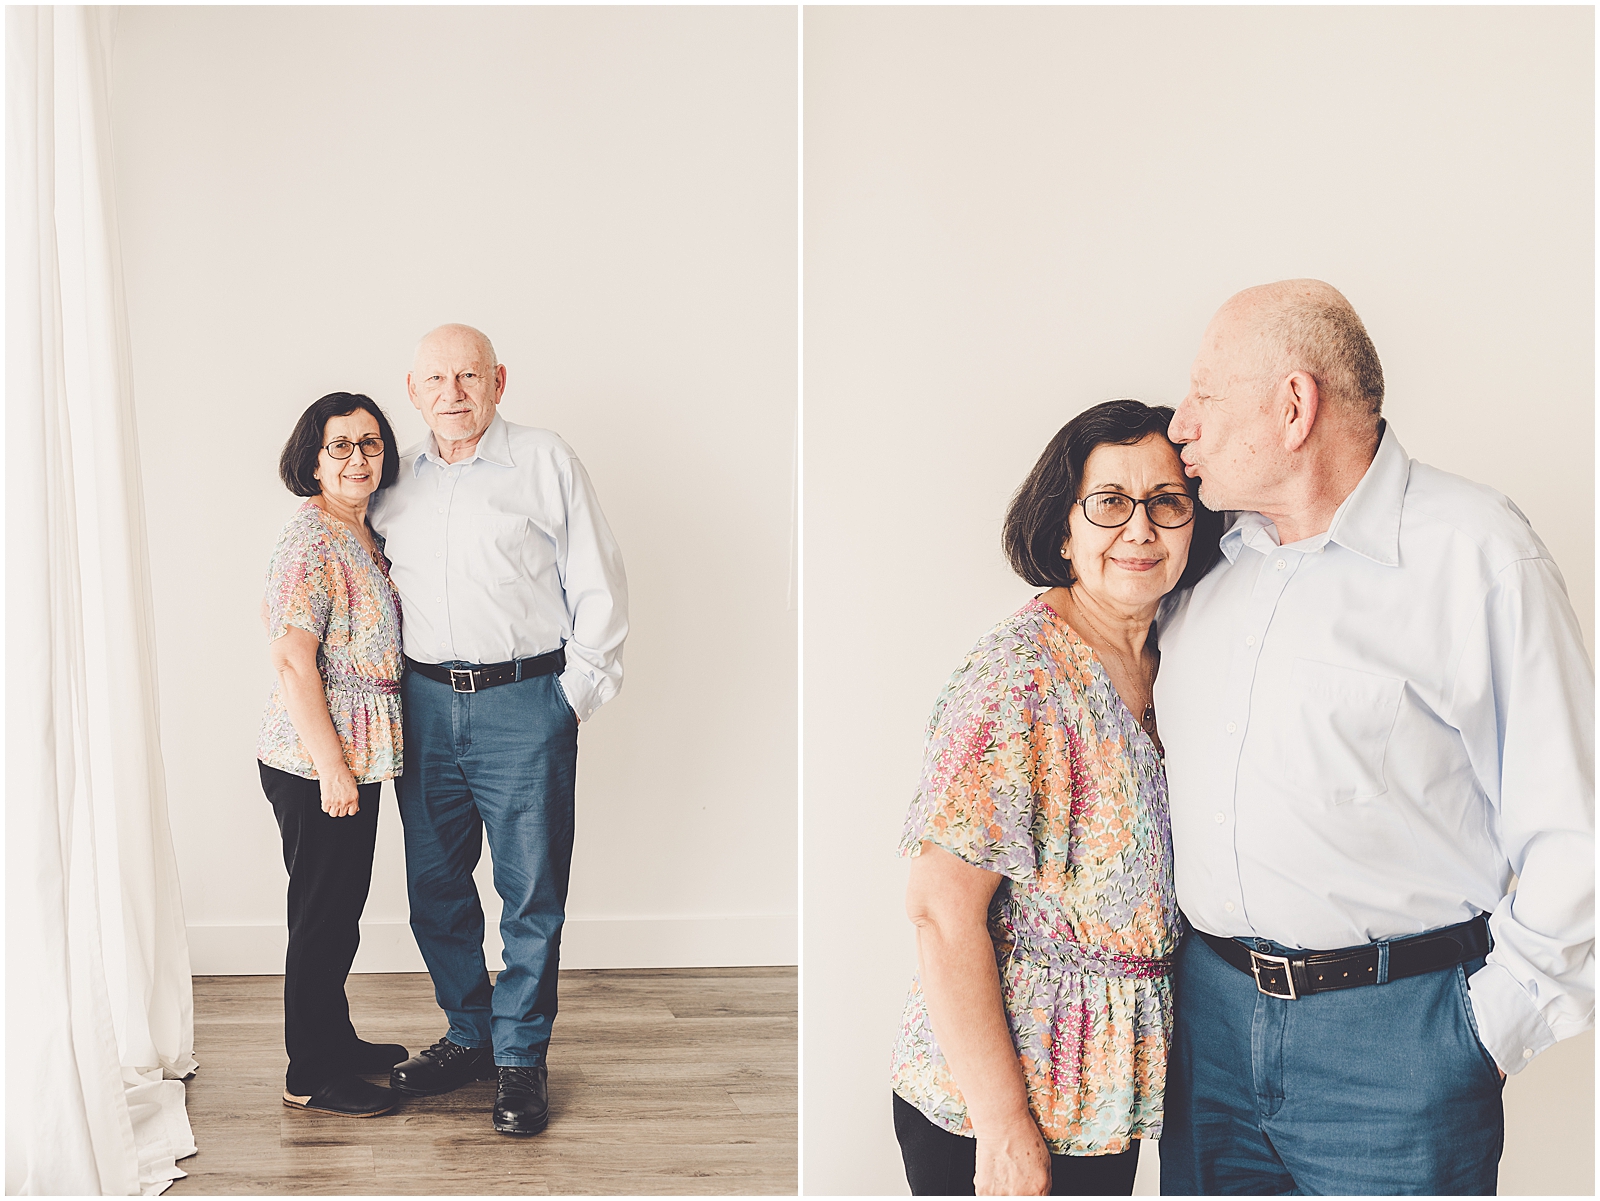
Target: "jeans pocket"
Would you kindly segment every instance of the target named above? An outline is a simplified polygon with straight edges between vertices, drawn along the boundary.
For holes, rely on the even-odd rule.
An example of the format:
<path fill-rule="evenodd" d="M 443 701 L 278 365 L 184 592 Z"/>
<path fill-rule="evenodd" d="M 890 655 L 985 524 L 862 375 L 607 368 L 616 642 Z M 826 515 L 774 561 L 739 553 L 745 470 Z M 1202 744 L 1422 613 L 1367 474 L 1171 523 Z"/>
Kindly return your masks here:
<path fill-rule="evenodd" d="M 557 696 L 575 725 L 579 724 L 575 710 L 571 704 L 557 674 L 552 673 L 552 678 Z"/>
<path fill-rule="evenodd" d="M 1488 1079 L 1497 1089 L 1502 1083 L 1499 1067 L 1482 1042 L 1470 999 L 1469 980 L 1465 965 L 1459 964 L 1452 970 L 1455 978 L 1458 1000 L 1468 1033 L 1487 1074 Z"/>

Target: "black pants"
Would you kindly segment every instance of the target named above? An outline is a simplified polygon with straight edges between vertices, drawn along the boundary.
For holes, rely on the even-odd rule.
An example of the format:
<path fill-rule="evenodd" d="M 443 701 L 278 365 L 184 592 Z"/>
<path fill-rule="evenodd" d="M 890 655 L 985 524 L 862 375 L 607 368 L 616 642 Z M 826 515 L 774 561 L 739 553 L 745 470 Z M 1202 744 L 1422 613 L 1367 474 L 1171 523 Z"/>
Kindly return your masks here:
<path fill-rule="evenodd" d="M 285 1089 L 294 1096 L 310 1095 L 332 1078 L 351 1071 L 350 1058 L 358 1040 L 350 1019 L 344 987 L 359 944 L 359 922 L 369 890 L 377 827 L 380 783 L 358 785 L 359 812 L 337 819 L 322 812 L 319 783 L 258 763 L 264 792 L 272 804 L 282 836 L 283 854 L 289 877 L 287 896 L 288 940 L 284 985 L 285 1045 L 290 1060 Z"/>
<path fill-rule="evenodd" d="M 892 1094 L 895 1131 L 901 1146 L 908 1184 L 914 1196 L 971 1196 L 975 1194 L 976 1139 L 952 1133 L 936 1125 L 898 1094 Z M 1137 1166 L 1139 1143 L 1136 1139 L 1128 1150 L 1119 1154 L 1084 1156 L 1052 1154 L 1052 1196 L 1131 1195 Z"/>

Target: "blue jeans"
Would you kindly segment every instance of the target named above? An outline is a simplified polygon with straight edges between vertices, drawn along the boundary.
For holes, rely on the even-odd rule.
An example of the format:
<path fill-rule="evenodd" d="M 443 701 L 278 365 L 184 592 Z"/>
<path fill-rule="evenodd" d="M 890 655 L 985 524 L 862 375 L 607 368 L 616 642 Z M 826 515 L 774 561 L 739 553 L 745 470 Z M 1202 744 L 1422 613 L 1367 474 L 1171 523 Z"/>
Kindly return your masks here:
<path fill-rule="evenodd" d="M 1162 1194 L 1345 1195 L 1411 1194 L 1494 1195 L 1503 1140 L 1502 1084 L 1497 1068 L 1478 1038 L 1467 998 L 1467 978 L 1484 960 L 1415 977 L 1288 1000 L 1260 994 L 1252 977 L 1227 964 L 1192 932 L 1180 948 L 1174 982 L 1176 1028 L 1169 1064 L 1160 1154 Z M 1252 943 L 1257 951 L 1281 954 L 1287 949 L 1263 940 Z"/>
<path fill-rule="evenodd" d="M 573 844 L 577 721 L 553 674 L 496 686 L 476 693 L 455 693 L 451 686 L 408 671 L 402 683 L 405 770 L 395 786 L 404 829 L 412 929 L 434 983 L 437 1002 L 449 1017 L 448 1038 L 465 1048 L 493 1047 L 498 1066 L 535 1066 L 544 1062 L 557 1009 L 557 968 Z M 491 987 L 483 951 L 484 917 L 472 873 L 480 857 L 486 831 L 496 889 L 503 902 L 500 926 L 505 966 Z"/>

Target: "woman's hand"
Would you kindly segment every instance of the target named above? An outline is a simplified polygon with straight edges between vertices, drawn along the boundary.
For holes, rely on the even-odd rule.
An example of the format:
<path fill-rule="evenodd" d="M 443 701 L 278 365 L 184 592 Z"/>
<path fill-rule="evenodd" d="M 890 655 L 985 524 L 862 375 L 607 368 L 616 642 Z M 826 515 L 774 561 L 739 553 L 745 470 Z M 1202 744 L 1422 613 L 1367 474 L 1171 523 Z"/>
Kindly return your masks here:
<path fill-rule="evenodd" d="M 359 796 L 358 787 L 351 772 L 346 770 L 331 777 L 322 775 L 319 779 L 322 811 L 335 818 L 354 815 L 359 812 Z"/>
<path fill-rule="evenodd" d="M 977 1135 L 976 1168 L 974 1180 L 976 1195 L 1011 1196 L 1050 1196 L 1052 1183 L 1052 1163 L 1049 1151 L 1036 1124 L 1030 1120 L 1019 1122 L 997 1135 Z"/>

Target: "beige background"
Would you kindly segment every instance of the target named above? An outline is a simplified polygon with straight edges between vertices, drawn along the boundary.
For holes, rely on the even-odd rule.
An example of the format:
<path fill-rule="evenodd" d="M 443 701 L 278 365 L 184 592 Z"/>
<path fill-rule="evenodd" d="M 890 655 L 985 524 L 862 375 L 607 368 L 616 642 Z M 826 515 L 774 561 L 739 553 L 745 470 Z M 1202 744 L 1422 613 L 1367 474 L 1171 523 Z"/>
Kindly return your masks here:
<path fill-rule="evenodd" d="M 403 390 L 415 339 L 441 321 L 471 322 L 489 333 L 509 371 L 505 417 L 559 431 L 586 464 L 625 557 L 632 600 L 624 689 L 581 731 L 577 837 L 564 965 L 794 963 L 796 954 L 795 603 L 791 561 L 796 417 L 797 23 L 794 8 L 128 8 L 121 10 L 113 58 L 116 177 L 159 622 L 162 721 L 173 825 L 197 972 L 281 971 L 284 876 L 275 826 L 255 773 L 254 742 L 270 679 L 257 609 L 275 535 L 297 505 L 275 476 L 278 451 L 303 407 L 328 390 L 366 391 L 385 407 L 406 445 L 425 429 Z M 407 923 L 398 815 L 386 788 L 359 971 L 421 968 Z M 485 854 L 481 872 L 493 950 L 498 913 Z"/>
<path fill-rule="evenodd" d="M 806 9 L 804 1182 L 808 1193 L 904 1193 L 905 1185 L 889 1118 L 888 1057 L 914 956 L 894 849 L 918 768 L 922 728 L 937 691 L 968 647 L 1032 591 L 1007 571 L 997 541 L 1003 506 L 1050 435 L 1076 411 L 1114 395 L 1176 403 L 1207 318 L 1230 293 L 1257 282 L 1311 274 L 1344 289 L 1367 323 L 1387 369 L 1389 418 L 1410 455 L 1502 489 L 1522 507 L 1556 556 L 1593 649 L 1594 26 L 1591 9 Z M 1509 1083 L 1502 1192 L 1593 1193 L 1593 1040 L 1590 1034 L 1550 1050 Z M 1138 1187 L 1154 1192 L 1156 1156 L 1146 1155 Z"/>

